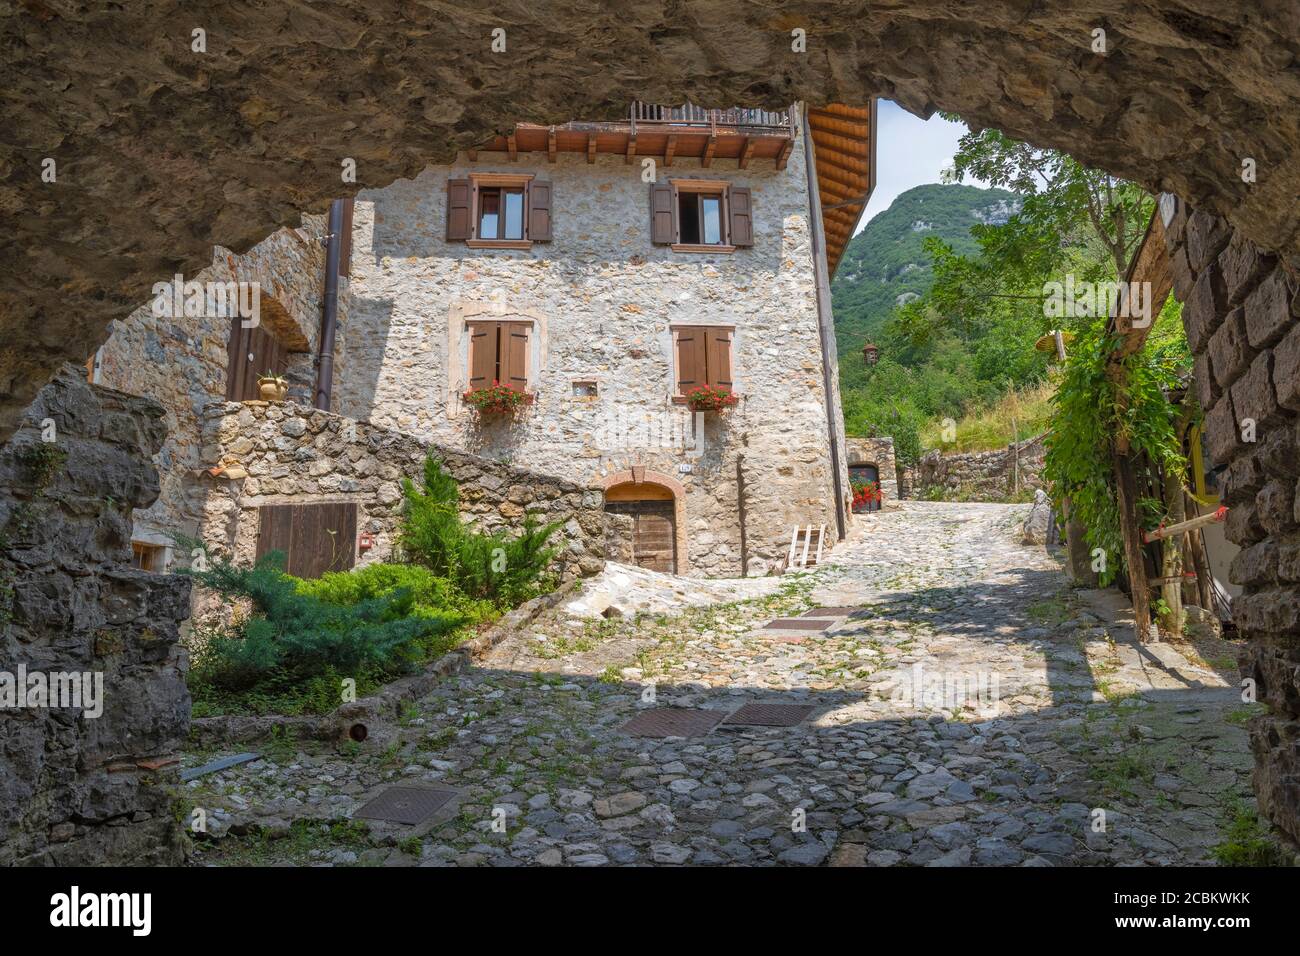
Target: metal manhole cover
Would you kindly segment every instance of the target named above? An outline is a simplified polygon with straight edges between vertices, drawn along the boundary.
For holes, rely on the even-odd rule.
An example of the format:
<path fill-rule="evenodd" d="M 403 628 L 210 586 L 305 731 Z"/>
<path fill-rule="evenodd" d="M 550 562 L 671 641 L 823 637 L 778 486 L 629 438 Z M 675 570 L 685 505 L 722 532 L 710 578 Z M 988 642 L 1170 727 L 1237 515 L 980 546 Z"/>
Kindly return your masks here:
<path fill-rule="evenodd" d="M 847 617 L 861 609 L 856 607 L 838 606 L 833 607 L 819 607 L 808 610 L 801 615 L 801 618 L 842 617 Z"/>
<path fill-rule="evenodd" d="M 765 704 L 751 703 L 745 705 L 725 719 L 724 724 L 776 727 L 794 727 L 807 718 L 815 708 L 811 705 Z"/>
<path fill-rule="evenodd" d="M 806 618 L 788 618 L 786 619 L 776 619 L 763 626 L 761 630 L 787 630 L 822 631 L 832 626 L 836 622 L 832 620 L 818 620 Z"/>
<path fill-rule="evenodd" d="M 633 735 L 646 737 L 693 736 L 707 733 L 723 718 L 724 713 L 719 711 L 679 708 L 654 708 L 640 712 L 621 727 L 622 732 Z"/>
<path fill-rule="evenodd" d="M 425 821 L 456 795 L 456 791 L 436 788 L 420 787 L 394 786 L 380 793 L 366 803 L 354 813 L 354 817 L 411 825 Z"/>

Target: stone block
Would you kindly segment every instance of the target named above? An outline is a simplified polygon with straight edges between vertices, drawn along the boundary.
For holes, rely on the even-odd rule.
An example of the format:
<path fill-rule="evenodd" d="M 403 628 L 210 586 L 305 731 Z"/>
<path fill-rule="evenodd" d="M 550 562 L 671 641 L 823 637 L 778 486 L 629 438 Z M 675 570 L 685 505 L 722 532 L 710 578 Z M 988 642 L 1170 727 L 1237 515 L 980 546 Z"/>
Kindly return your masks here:
<path fill-rule="evenodd" d="M 1180 246 L 1170 258 L 1174 293 L 1180 302 L 1186 302 L 1190 295 L 1196 278 L 1196 274 L 1189 265 L 1186 249 Z"/>
<path fill-rule="evenodd" d="M 1295 325 L 1274 349 L 1274 384 L 1279 404 L 1285 408 L 1295 411 L 1300 409 L 1300 325 Z"/>
<path fill-rule="evenodd" d="M 1244 308 L 1236 308 L 1228 314 L 1210 340 L 1207 351 L 1216 384 L 1220 390 L 1229 388 L 1248 367 L 1257 353 L 1248 343 Z"/>
<path fill-rule="evenodd" d="M 1193 353 L 1201 353 L 1207 346 L 1211 337 L 1217 330 L 1227 313 L 1227 297 L 1221 273 L 1216 266 L 1200 272 L 1183 309 L 1183 319 L 1190 347 Z"/>
<path fill-rule="evenodd" d="M 1219 483 L 1221 503 L 1231 506 L 1253 500 L 1263 486 L 1267 478 L 1258 452 L 1246 452 L 1233 459 L 1223 473 Z"/>
<path fill-rule="evenodd" d="M 1278 544 L 1272 540 L 1266 540 L 1238 552 L 1231 563 L 1229 573 L 1230 581 L 1243 587 L 1260 588 L 1276 583 L 1278 576 Z"/>
<path fill-rule="evenodd" d="M 1211 359 L 1212 345 L 1211 350 L 1196 355 L 1194 359 L 1194 383 L 1197 399 L 1202 409 L 1207 411 L 1213 407 L 1222 394 L 1222 389 L 1214 373 Z"/>
<path fill-rule="evenodd" d="M 1231 395 L 1225 393 L 1207 414 L 1205 421 L 1205 433 L 1208 451 L 1214 465 L 1225 465 L 1231 463 L 1242 445 L 1239 428 L 1232 405 Z"/>
<path fill-rule="evenodd" d="M 1285 272 L 1275 268 L 1247 297 L 1244 304 L 1246 326 L 1250 345 L 1254 348 L 1261 349 L 1274 343 L 1294 327 L 1297 322 L 1291 311 L 1292 290 Z"/>
<path fill-rule="evenodd" d="M 1189 263 L 1192 269 L 1199 273 L 1212 263 L 1227 245 L 1232 236 L 1232 231 L 1226 220 L 1202 211 L 1194 211 L 1189 217 L 1186 232 L 1186 245 Z"/>
<path fill-rule="evenodd" d="M 1265 430 L 1280 423 L 1285 414 L 1279 407 L 1273 384 L 1273 358 L 1271 353 L 1265 352 L 1257 356 L 1246 373 L 1232 386 L 1231 393 L 1232 402 L 1239 427 L 1247 431 L 1253 421 L 1257 441 L 1264 437 Z"/>
<path fill-rule="evenodd" d="M 1225 537 L 1243 548 L 1263 540 L 1266 536 L 1266 532 L 1260 523 L 1255 503 L 1251 501 L 1230 508 L 1225 519 Z"/>
<path fill-rule="evenodd" d="M 1230 307 L 1239 305 L 1260 281 L 1276 264 L 1276 257 L 1262 252 L 1253 243 L 1237 232 L 1217 259 L 1224 277 Z"/>
<path fill-rule="evenodd" d="M 1295 495 L 1295 485 L 1293 481 L 1275 478 L 1268 481 L 1257 495 L 1256 502 L 1256 512 L 1260 524 L 1268 534 L 1278 536 L 1284 535 L 1300 527 L 1296 522 L 1294 509 Z"/>

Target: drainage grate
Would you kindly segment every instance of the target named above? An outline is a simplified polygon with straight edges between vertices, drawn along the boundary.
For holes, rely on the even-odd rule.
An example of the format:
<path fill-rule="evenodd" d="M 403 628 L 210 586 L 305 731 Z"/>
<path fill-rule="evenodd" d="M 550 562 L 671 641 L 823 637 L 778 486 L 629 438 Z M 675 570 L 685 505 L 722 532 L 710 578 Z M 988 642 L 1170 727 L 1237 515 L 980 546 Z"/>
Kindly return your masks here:
<path fill-rule="evenodd" d="M 823 631 L 835 624 L 835 620 L 818 620 L 806 618 L 787 618 L 785 619 L 776 619 L 763 626 L 760 630 L 790 630 L 813 631 Z"/>
<path fill-rule="evenodd" d="M 683 737 L 701 735 L 713 729 L 725 714 L 719 711 L 679 708 L 655 708 L 642 711 L 621 727 L 622 732 L 636 736 L 655 737 Z"/>
<path fill-rule="evenodd" d="M 425 821 L 457 794 L 454 790 L 426 787 L 394 786 L 378 794 L 355 812 L 354 817 L 411 825 Z"/>
<path fill-rule="evenodd" d="M 819 607 L 808 610 L 801 615 L 801 618 L 824 618 L 847 617 L 861 609 L 859 607 L 835 606 L 833 607 Z"/>
<path fill-rule="evenodd" d="M 815 708 L 811 705 L 765 704 L 751 703 L 745 705 L 725 719 L 724 724 L 776 727 L 794 727 L 807 718 Z"/>

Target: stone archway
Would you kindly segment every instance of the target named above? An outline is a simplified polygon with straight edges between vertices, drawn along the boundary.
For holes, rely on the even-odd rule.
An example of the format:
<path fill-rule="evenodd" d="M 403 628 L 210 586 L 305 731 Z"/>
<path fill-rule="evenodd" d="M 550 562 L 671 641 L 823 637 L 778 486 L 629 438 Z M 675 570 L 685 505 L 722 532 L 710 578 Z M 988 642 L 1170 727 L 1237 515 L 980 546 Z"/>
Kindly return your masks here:
<path fill-rule="evenodd" d="M 1183 278 L 1208 434 L 1228 463 L 1229 531 L 1245 548 L 1236 572 L 1248 589 L 1240 604 L 1264 698 L 1275 710 L 1253 734 L 1266 809 L 1295 836 L 1300 836 L 1300 584 L 1294 502 L 1300 344 L 1294 332 L 1300 246 L 1300 53 L 1293 0 L 1235 6 L 1201 0 L 1093 0 L 1038 6 L 1015 0 L 911 0 L 882 8 L 869 0 L 771 5 L 711 0 L 637 11 L 560 1 L 531 10 L 491 0 L 430 30 L 417 8 L 390 0 L 350 0 L 308 11 L 213 0 L 198 23 L 178 0 L 127 9 L 75 10 L 57 3 L 17 8 L 0 20 L 10 134 L 0 149 L 0 193 L 10 224 L 0 241 L 0 442 L 9 438 L 32 398 L 64 360 L 83 362 L 106 337 L 109 320 L 129 314 L 156 280 L 207 265 L 214 244 L 240 251 L 338 196 L 413 175 L 511 122 L 612 118 L 630 100 L 780 107 L 792 101 L 863 103 L 879 94 L 925 116 L 940 108 L 1157 189 L 1176 193 L 1200 212 L 1185 232 Z M 528 70 L 501 70 L 488 54 L 493 23 L 507 24 L 512 59 Z M 1234 438 L 1246 417 L 1265 427 L 1258 445 Z M 791 49 L 796 29 L 807 35 L 806 53 Z M 65 92 L 52 93 L 48 76 L 59 76 Z"/>
<path fill-rule="evenodd" d="M 661 500 L 672 503 L 672 530 L 674 537 L 674 573 L 686 574 L 690 566 L 685 506 L 686 490 L 681 482 L 669 475 L 639 466 L 634 467 L 612 473 L 593 483 L 592 487 L 598 488 L 608 495 L 615 490 L 633 491 L 643 487 L 647 492 L 646 496 L 621 495 L 622 500 Z"/>

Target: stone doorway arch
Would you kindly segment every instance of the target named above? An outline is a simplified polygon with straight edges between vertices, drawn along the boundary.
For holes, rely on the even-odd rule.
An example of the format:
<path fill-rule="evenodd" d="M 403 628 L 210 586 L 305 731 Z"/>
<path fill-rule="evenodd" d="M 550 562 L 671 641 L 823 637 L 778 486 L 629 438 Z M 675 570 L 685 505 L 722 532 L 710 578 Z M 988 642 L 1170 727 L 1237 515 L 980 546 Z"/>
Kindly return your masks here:
<path fill-rule="evenodd" d="M 632 546 L 634 563 L 655 570 L 684 574 L 689 568 L 685 508 L 685 487 L 672 476 L 637 466 L 608 475 L 594 484 L 605 493 L 606 513 L 630 515 L 634 521 Z"/>

